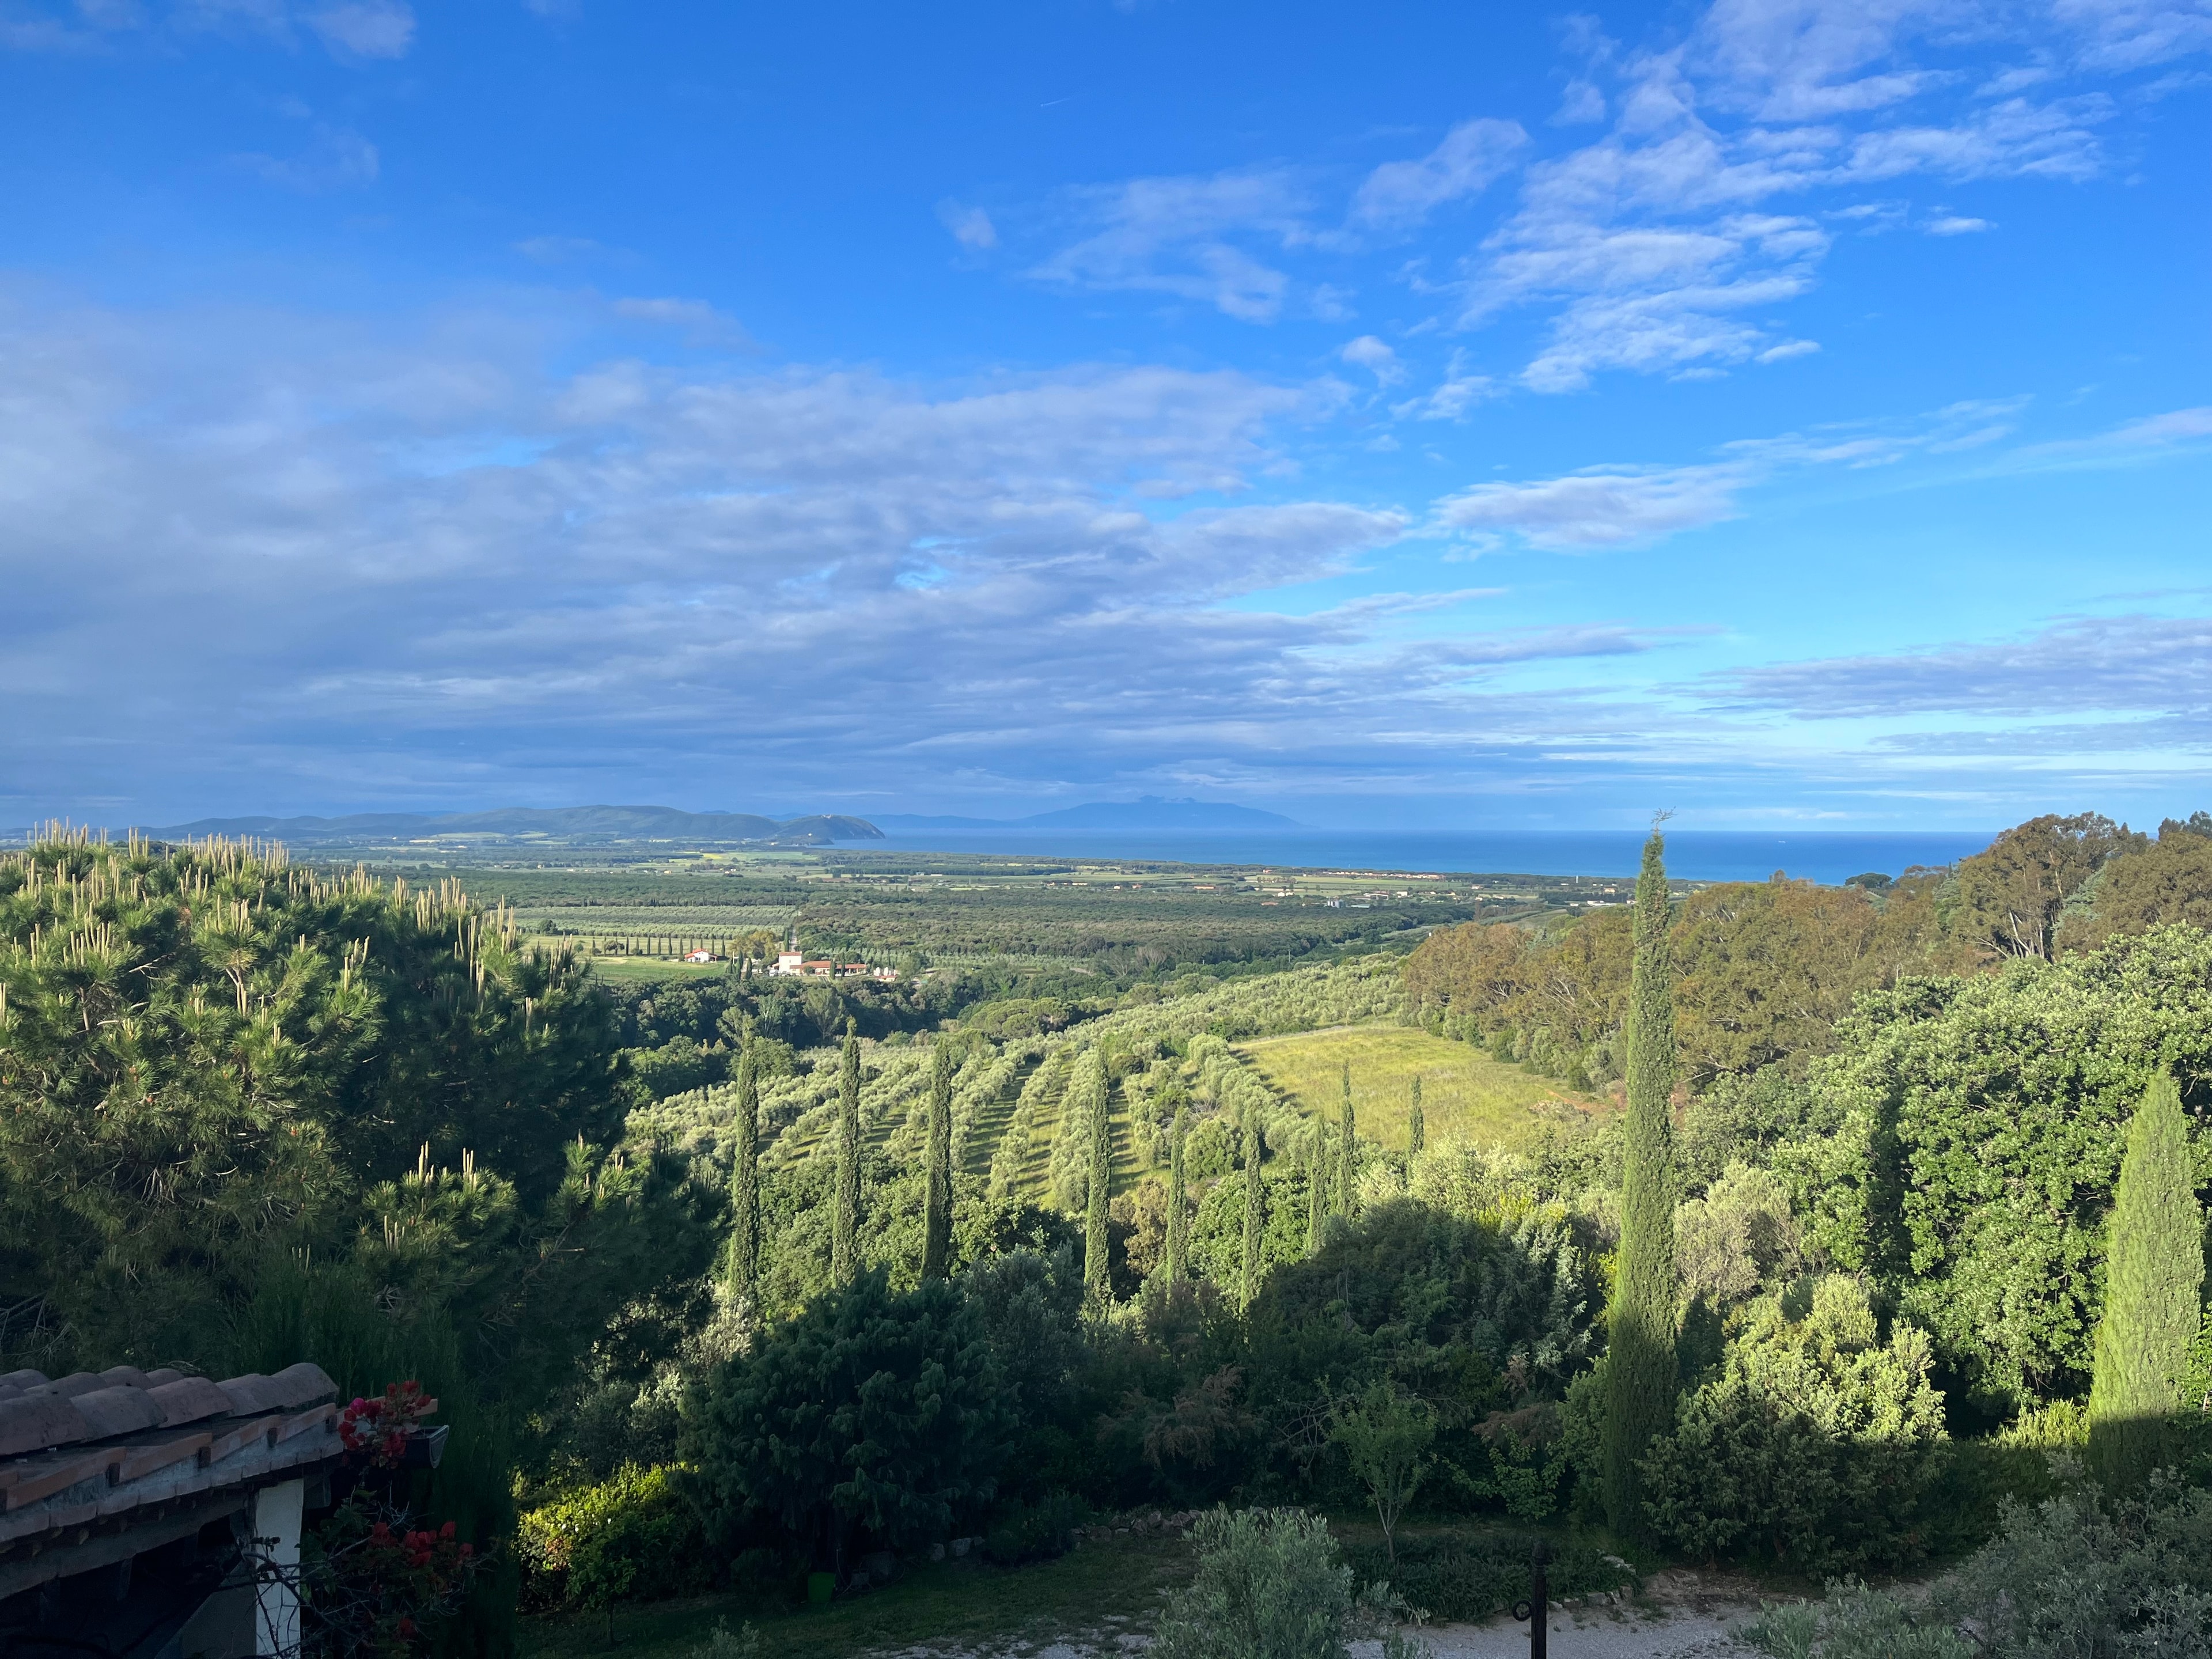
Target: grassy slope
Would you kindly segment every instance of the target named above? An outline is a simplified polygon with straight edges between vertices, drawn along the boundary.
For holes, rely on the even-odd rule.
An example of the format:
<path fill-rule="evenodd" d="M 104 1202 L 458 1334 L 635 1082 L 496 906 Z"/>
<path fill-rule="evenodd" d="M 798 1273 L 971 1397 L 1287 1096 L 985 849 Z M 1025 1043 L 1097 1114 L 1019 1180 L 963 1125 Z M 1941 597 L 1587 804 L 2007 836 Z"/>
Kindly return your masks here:
<path fill-rule="evenodd" d="M 1340 1066 L 1350 1063 L 1353 1097 L 1361 1136 L 1397 1151 L 1406 1148 L 1411 1082 L 1416 1074 L 1423 1078 L 1425 1128 L 1431 1145 L 1448 1138 L 1519 1147 L 1534 1142 L 1547 1122 L 1570 1110 L 1593 1112 L 1611 1109 L 1607 1103 L 1492 1059 L 1473 1048 L 1407 1027 L 1379 1024 L 1341 1028 L 1253 1041 L 1237 1045 L 1237 1051 L 1273 1086 L 1308 1112 L 1335 1119 L 1340 1099 Z"/>
<path fill-rule="evenodd" d="M 792 1659 L 851 1655 L 868 1650 L 1004 1644 L 1067 1634 L 1084 1628 L 1124 1629 L 1146 1624 L 1165 1585 L 1188 1575 L 1188 1547 L 1177 1538 L 1130 1538 L 1085 1545 L 1058 1560 L 1018 1569 L 999 1569 L 977 1560 L 913 1566 L 890 1586 L 823 1607 L 761 1618 L 736 1596 L 719 1596 L 622 1607 L 616 1613 L 615 1633 L 624 1659 L 683 1659 L 708 1639 L 719 1619 L 735 1630 L 750 1618 L 759 1627 L 767 1652 Z M 526 1620 L 518 1645 L 527 1659 L 589 1659 L 609 1653 L 603 1616 Z"/>

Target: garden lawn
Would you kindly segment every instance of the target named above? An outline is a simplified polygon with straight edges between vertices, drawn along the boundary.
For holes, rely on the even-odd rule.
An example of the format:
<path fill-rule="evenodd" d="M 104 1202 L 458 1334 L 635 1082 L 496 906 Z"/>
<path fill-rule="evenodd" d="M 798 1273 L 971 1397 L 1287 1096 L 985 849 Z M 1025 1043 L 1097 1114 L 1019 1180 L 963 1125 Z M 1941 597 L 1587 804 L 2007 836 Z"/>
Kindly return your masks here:
<path fill-rule="evenodd" d="M 1538 1141 L 1547 1125 L 1567 1117 L 1611 1111 L 1612 1103 L 1493 1060 L 1474 1047 L 1405 1026 L 1376 1024 L 1342 1027 L 1238 1043 L 1235 1050 L 1273 1087 L 1306 1114 L 1335 1121 L 1340 1106 L 1340 1067 L 1349 1063 L 1358 1129 L 1362 1136 L 1395 1151 L 1407 1148 L 1411 1085 L 1416 1075 L 1423 1079 L 1425 1118 L 1429 1145 L 1449 1139 L 1519 1148 Z"/>
<path fill-rule="evenodd" d="M 975 1559 L 908 1566 L 892 1584 L 823 1607 L 764 1614 L 738 1597 L 726 1595 L 618 1607 L 613 1632 L 621 1659 L 684 1659 L 708 1640 L 718 1620 L 737 1632 L 749 1620 L 760 1631 L 765 1651 L 779 1659 L 829 1659 L 875 1650 L 955 1649 L 969 1652 L 1096 1631 L 1103 1637 L 1148 1627 L 1167 1586 L 1188 1580 L 1191 1549 L 1180 1537 L 1128 1537 L 1087 1544 L 1054 1561 L 1008 1570 Z M 604 1613 L 525 1619 L 517 1644 L 520 1659 L 602 1659 L 611 1655 Z"/>

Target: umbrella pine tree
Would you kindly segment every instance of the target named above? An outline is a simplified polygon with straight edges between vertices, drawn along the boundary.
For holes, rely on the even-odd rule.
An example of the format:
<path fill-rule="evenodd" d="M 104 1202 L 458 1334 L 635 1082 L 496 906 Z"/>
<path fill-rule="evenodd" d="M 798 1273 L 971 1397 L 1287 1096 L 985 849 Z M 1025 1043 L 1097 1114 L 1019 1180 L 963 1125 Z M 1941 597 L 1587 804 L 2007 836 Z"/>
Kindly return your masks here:
<path fill-rule="evenodd" d="M 1676 1060 L 1668 889 L 1662 836 L 1655 830 L 1645 844 L 1634 901 L 1630 1005 L 1626 1019 L 1626 1112 L 1620 1237 L 1613 1292 L 1608 1310 L 1609 1336 L 1601 1449 L 1603 1491 L 1609 1524 L 1622 1537 L 1639 1536 L 1645 1531 L 1638 1464 L 1651 1439 L 1674 1422 L 1677 1379 L 1674 1317 L 1677 1289 L 1673 1220 L 1675 1197 L 1669 1115 Z"/>
<path fill-rule="evenodd" d="M 924 1279 L 946 1277 L 948 1273 L 951 1224 L 951 1109 L 952 1077 L 949 1043 L 942 1036 L 934 1044 L 928 1108 L 922 1273 Z"/>
<path fill-rule="evenodd" d="M 2096 1334 L 2089 1416 L 2088 1455 L 2092 1469 L 2110 1490 L 2139 1486 L 2154 1468 L 2177 1461 L 2175 1424 L 2191 1345 L 2199 1330 L 2203 1276 L 2203 1217 L 2195 1195 L 2195 1175 L 2178 1087 L 2170 1072 L 2154 1078 L 2130 1121 L 2111 1222 L 2104 1310 Z"/>
<path fill-rule="evenodd" d="M 850 1285 L 857 1273 L 856 1241 L 860 1196 L 859 1099 L 860 1081 L 860 1060 L 856 1022 L 848 1018 L 841 1064 L 836 1137 L 836 1183 L 832 1237 L 832 1281 L 839 1286 Z"/>

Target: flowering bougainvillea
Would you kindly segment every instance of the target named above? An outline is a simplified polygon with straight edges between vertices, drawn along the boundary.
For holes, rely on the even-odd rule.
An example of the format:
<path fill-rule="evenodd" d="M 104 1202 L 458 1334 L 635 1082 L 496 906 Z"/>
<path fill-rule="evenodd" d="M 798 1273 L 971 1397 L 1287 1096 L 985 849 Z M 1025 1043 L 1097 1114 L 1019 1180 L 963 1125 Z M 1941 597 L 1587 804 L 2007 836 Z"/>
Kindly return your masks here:
<path fill-rule="evenodd" d="M 307 1646 L 313 1659 L 410 1659 L 422 1650 L 433 1628 L 460 1606 L 482 1562 L 472 1545 L 458 1540 L 453 1522 L 434 1528 L 415 1525 L 408 1511 L 383 1505 L 358 1490 L 319 1530 L 302 1571 L 301 1587 Z"/>
<path fill-rule="evenodd" d="M 424 1394 L 418 1382 L 411 1380 L 387 1384 L 381 1396 L 353 1399 L 340 1415 L 339 1430 L 343 1443 L 349 1452 L 365 1453 L 374 1466 L 386 1468 L 397 1468 L 404 1457 L 408 1438 L 418 1425 L 437 1409 L 437 1400 Z"/>

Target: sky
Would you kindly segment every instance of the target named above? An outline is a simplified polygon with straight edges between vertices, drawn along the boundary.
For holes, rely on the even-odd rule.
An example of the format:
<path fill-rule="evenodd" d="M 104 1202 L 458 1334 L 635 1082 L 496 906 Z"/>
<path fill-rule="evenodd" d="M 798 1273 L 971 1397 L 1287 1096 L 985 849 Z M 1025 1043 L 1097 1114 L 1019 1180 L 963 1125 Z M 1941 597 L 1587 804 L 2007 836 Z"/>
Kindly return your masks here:
<path fill-rule="evenodd" d="M 2212 804 L 2211 0 L 1765 0 L 1562 9 L 1382 3 L 620 4 L 589 0 L 0 0 L 0 823 L 644 801 L 698 809 L 1017 814 L 1145 794 L 1243 802 L 1336 828 L 1607 827 L 1972 829 L 2092 808 L 2142 823 Z"/>

